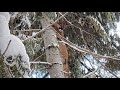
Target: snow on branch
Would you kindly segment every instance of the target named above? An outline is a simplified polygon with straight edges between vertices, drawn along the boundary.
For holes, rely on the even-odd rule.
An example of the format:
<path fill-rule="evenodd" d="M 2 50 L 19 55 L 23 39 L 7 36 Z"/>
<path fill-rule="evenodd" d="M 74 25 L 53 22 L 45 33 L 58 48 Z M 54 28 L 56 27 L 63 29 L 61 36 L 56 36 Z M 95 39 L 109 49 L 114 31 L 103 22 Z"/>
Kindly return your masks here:
<path fill-rule="evenodd" d="M 32 62 L 29 63 L 33 64 L 39 64 L 48 65 L 52 66 L 52 64 L 47 62 L 42 62 L 38 61 L 34 62 L 36 61 Z"/>

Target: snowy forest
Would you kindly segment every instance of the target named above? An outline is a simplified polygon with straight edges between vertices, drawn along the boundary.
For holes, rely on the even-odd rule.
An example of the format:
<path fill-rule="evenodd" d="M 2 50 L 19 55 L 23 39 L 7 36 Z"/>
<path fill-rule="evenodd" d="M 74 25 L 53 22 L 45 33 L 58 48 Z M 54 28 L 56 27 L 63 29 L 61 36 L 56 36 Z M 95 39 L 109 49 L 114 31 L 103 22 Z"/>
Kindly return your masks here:
<path fill-rule="evenodd" d="M 0 12 L 0 78 L 119 78 L 120 76 L 120 17 L 120 12 Z"/>

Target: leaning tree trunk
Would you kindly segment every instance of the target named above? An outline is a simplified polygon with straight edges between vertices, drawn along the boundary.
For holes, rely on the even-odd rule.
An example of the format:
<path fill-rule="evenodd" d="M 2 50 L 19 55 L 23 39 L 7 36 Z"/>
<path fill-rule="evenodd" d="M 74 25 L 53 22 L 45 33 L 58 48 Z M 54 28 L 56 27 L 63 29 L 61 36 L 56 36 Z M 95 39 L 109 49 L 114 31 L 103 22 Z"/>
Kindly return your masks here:
<path fill-rule="evenodd" d="M 52 27 L 51 26 L 47 28 L 43 34 L 42 37 L 43 38 L 46 51 L 46 56 L 47 62 L 51 63 L 52 65 L 48 70 L 51 78 L 64 78 L 63 68 L 62 59 L 60 55 L 60 52 L 58 46 L 59 48 L 58 42 L 56 37 L 56 33 L 54 32 Z M 44 28 L 49 25 L 49 22 L 44 18 L 42 18 L 41 21 L 42 27 Z"/>

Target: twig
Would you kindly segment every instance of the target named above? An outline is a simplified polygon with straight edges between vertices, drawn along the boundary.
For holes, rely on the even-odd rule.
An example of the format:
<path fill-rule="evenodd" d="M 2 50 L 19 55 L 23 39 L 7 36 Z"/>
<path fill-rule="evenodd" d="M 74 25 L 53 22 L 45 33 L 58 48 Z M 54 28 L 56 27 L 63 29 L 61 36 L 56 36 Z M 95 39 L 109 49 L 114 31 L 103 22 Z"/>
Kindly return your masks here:
<path fill-rule="evenodd" d="M 44 55 L 46 54 L 44 53 L 42 54 L 33 60 L 34 61 L 38 60 L 38 59 Z"/>
<path fill-rule="evenodd" d="M 11 40 L 10 40 L 3 54 L 1 55 L 5 56 L 4 55 L 8 49 L 9 46 L 11 42 Z"/>

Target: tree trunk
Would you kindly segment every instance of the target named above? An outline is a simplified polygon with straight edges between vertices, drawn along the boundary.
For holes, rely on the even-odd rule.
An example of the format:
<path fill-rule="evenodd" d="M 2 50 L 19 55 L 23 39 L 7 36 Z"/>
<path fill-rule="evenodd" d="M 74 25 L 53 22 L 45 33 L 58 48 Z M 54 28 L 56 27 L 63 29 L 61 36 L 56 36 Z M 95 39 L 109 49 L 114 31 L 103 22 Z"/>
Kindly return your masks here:
<path fill-rule="evenodd" d="M 60 52 L 58 46 L 59 48 L 59 45 L 56 37 L 56 33 L 54 32 L 52 27 L 48 27 L 43 34 L 42 37 L 43 38 L 46 51 L 46 56 L 47 62 L 51 63 L 52 65 L 48 70 L 51 78 L 64 78 L 63 68 L 62 59 L 60 55 Z M 42 27 L 44 28 L 49 25 L 49 22 L 44 18 L 42 18 L 41 21 Z"/>

